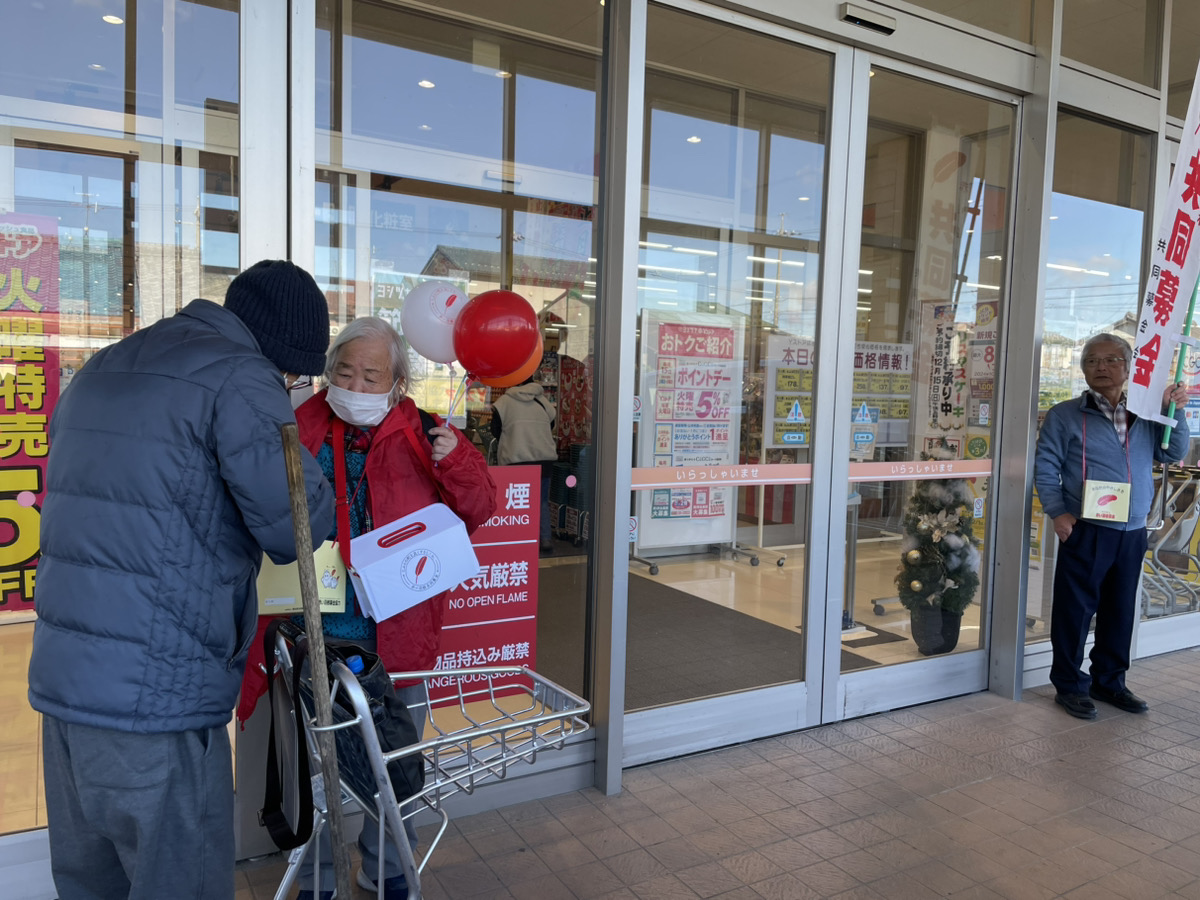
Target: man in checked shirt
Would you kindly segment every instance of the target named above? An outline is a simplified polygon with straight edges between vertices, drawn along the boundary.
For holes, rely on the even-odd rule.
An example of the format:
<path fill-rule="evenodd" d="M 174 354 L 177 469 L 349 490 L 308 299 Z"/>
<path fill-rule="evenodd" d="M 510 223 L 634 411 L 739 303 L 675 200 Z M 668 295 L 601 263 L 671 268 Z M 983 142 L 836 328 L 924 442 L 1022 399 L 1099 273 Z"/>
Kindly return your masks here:
<path fill-rule="evenodd" d="M 1091 720 L 1097 716 L 1094 698 L 1131 713 L 1145 713 L 1149 706 L 1125 686 L 1137 607 L 1138 586 L 1147 545 L 1146 519 L 1153 499 L 1153 462 L 1177 462 L 1188 451 L 1190 436 L 1183 409 L 1188 394 L 1182 383 L 1169 385 L 1163 396 L 1164 413 L 1170 401 L 1176 402 L 1175 422 L 1167 450 L 1161 448 L 1164 426 L 1142 419 L 1126 409 L 1125 385 L 1132 357 L 1132 346 L 1118 335 L 1103 333 L 1091 337 L 1083 346 L 1081 366 L 1089 390 L 1048 410 L 1040 432 L 1035 459 L 1035 483 L 1043 509 L 1051 518 L 1059 541 L 1051 620 L 1052 665 L 1049 678 L 1057 690 L 1055 701 L 1074 717 Z M 1089 674 L 1082 671 L 1084 649 L 1092 616 L 1097 617 Z"/>

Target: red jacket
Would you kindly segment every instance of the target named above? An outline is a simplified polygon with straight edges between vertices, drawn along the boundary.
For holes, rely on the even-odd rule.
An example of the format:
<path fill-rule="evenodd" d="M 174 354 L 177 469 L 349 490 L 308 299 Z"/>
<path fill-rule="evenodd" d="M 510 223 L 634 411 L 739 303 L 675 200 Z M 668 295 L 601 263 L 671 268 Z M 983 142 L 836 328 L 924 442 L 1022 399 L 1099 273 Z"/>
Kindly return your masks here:
<path fill-rule="evenodd" d="M 496 489 L 484 459 L 462 432 L 455 428 L 459 445 L 435 465 L 426 457 L 433 474 L 418 457 L 404 430 L 411 427 L 426 453 L 433 453 L 428 439 L 423 433 L 417 405 L 406 397 L 377 426 L 366 461 L 367 503 L 376 528 L 437 501 L 445 503 L 464 521 L 469 535 L 488 519 L 496 507 Z M 377 650 L 389 672 L 432 670 L 437 660 L 445 608 L 444 593 L 377 624 Z M 316 457 L 335 417 L 322 391 L 295 410 L 301 443 Z M 245 722 L 267 686 L 262 670 L 262 634 L 271 617 L 260 617 L 259 634 L 252 646 L 237 716 Z M 435 415 L 438 425 L 446 424 Z"/>

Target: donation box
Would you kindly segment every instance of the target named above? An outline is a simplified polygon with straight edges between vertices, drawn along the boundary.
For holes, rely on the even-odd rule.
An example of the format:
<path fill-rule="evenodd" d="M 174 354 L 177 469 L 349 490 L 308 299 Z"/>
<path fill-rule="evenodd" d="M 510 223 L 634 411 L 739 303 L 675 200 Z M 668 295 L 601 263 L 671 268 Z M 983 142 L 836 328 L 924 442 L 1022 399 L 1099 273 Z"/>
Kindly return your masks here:
<path fill-rule="evenodd" d="M 478 573 L 480 566 L 462 521 L 445 504 L 435 503 L 352 540 L 350 574 L 360 603 L 365 612 L 376 621 L 382 621 L 455 586 Z"/>

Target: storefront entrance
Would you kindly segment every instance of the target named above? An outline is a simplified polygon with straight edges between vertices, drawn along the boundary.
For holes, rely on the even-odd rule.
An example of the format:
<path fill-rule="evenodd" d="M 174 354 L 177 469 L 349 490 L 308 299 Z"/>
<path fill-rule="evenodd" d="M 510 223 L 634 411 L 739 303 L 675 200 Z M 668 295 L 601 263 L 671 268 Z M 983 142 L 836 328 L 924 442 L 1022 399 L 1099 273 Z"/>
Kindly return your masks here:
<path fill-rule="evenodd" d="M 844 47 L 822 45 L 790 33 L 758 33 L 652 4 L 648 19 L 642 221 L 638 261 L 639 360 L 626 676 L 625 765 L 987 688 L 989 518 L 987 493 L 1002 367 L 997 355 L 1004 312 L 1017 106 L 1013 97 L 985 93 Z"/>

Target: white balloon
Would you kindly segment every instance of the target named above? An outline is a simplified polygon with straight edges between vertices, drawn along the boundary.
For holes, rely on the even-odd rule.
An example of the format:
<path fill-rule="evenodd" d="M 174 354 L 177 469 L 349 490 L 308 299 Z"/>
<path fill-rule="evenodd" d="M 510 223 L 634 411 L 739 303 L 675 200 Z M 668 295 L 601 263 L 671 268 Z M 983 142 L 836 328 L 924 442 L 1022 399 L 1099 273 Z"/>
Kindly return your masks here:
<path fill-rule="evenodd" d="M 457 358 L 453 343 L 454 324 L 459 314 L 469 301 L 469 296 L 446 281 L 426 281 L 413 288 L 404 299 L 401 311 L 401 330 L 412 348 L 426 358 L 438 363 L 451 363 Z"/>

